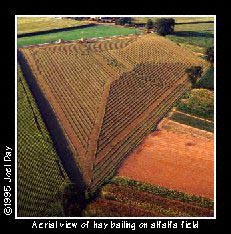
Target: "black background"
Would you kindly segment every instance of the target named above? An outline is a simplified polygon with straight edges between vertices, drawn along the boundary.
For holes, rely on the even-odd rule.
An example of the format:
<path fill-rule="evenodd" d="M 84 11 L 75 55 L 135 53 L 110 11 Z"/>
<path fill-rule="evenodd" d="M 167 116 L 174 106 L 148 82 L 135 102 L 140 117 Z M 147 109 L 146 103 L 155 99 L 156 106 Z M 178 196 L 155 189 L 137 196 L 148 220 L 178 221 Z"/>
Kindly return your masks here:
<path fill-rule="evenodd" d="M 224 89 L 230 87 L 224 83 L 231 78 L 224 72 L 230 65 L 226 62 L 225 53 L 231 48 L 225 44 L 225 40 L 230 29 L 228 26 L 229 21 L 229 14 L 225 13 L 225 8 L 230 8 L 223 5 L 216 6 L 211 1 L 202 5 L 202 1 L 180 2 L 178 5 L 176 1 L 166 2 L 168 1 L 159 1 L 162 6 L 155 1 L 151 2 L 145 2 L 141 1 L 137 2 L 127 3 L 125 8 L 125 1 L 121 3 L 117 1 L 107 1 L 106 3 L 96 2 L 94 7 L 90 1 L 85 1 L 80 4 L 79 0 L 74 3 L 69 1 L 55 2 L 49 6 L 47 0 L 45 3 L 33 1 L 23 5 L 22 1 L 19 1 L 20 7 L 10 7 L 1 9 L 0 33 L 1 45 L 0 53 L 1 61 L 0 65 L 1 71 L 0 90 L 1 98 L 0 114 L 1 118 L 0 140 L 1 152 L 0 156 L 3 158 L 6 145 L 14 148 L 15 140 L 14 126 L 15 118 L 15 27 L 15 15 L 33 14 L 40 15 L 48 14 L 53 15 L 72 14 L 76 15 L 81 14 L 114 14 L 159 15 L 165 14 L 176 15 L 217 15 L 217 42 L 216 46 L 217 50 L 217 80 L 216 84 L 217 104 L 217 112 L 216 116 L 217 122 L 217 185 L 216 189 L 217 193 L 217 220 L 199 220 L 199 229 L 191 230 L 190 229 L 184 230 L 178 229 L 177 232 L 197 233 L 199 232 L 203 233 L 207 232 L 212 233 L 227 233 L 224 228 L 229 226 L 231 220 L 226 219 L 229 211 L 225 199 L 228 195 L 228 190 L 224 188 L 229 186 L 229 180 L 225 172 L 225 165 L 229 165 L 225 161 L 231 155 L 224 152 L 225 134 L 228 130 L 224 120 L 225 114 L 225 107 L 230 109 L 230 92 Z M 0 227 L 8 232 L 13 230 L 20 232 L 32 231 L 31 228 L 33 220 L 14 220 L 14 212 L 10 217 L 3 214 L 3 199 L 1 198 L 0 203 L 1 211 Z M 141 231 L 144 232 L 163 232 L 164 230 L 149 229 Z M 3 187 L 1 186 L 0 194 L 3 195 Z M 130 220 L 130 222 L 140 222 L 140 220 Z M 3 160 L 1 158 L 1 173 L 3 169 L 2 164 Z M 73 230 L 75 232 L 85 232 L 82 230 Z M 133 233 L 135 232 L 127 229 L 124 231 Z M 108 222 L 111 220 L 97 220 L 100 221 Z M 167 233 L 177 230 L 166 230 Z M 51 230 L 40 230 L 37 232 L 46 231 L 53 231 Z M 144 220 L 151 223 L 154 220 Z M 4 180 L 1 175 L 0 180 Z M 118 233 L 123 230 L 117 230 Z M 14 211 L 14 203 L 12 207 Z M 220 8 L 220 13 L 217 8 Z M 15 165 L 13 160 L 12 165 Z M 227 212 L 225 214 L 225 207 Z M 59 220 L 64 222 L 66 220 Z M 61 230 L 54 230 L 57 232 Z"/>

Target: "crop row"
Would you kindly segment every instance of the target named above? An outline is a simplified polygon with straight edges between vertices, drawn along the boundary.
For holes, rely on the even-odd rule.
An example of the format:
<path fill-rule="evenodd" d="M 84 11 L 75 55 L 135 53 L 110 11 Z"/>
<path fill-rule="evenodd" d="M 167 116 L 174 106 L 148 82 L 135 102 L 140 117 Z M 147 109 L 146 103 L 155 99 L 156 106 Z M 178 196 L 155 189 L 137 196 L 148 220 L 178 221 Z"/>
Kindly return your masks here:
<path fill-rule="evenodd" d="M 60 196 L 62 189 L 69 180 L 63 170 L 59 163 L 58 156 L 54 148 L 51 140 L 37 107 L 19 67 L 18 68 L 18 91 L 17 120 L 18 124 L 17 143 L 17 164 L 18 168 L 17 177 L 17 204 L 18 216 L 33 216 L 31 217 L 40 216 L 48 216 L 49 208 L 54 204 L 56 208 L 52 211 L 58 213 L 61 208 Z M 35 120 L 35 115 L 37 122 L 37 126 Z M 58 215 L 57 213 L 53 215 Z"/>
<path fill-rule="evenodd" d="M 171 85 L 178 79 L 184 75 L 186 66 L 184 64 L 180 63 L 154 63 L 151 62 L 147 63 L 142 63 L 135 66 L 134 71 L 137 75 L 138 74 L 146 80 L 158 83 L 160 83 L 164 86 L 167 85 Z"/>
<path fill-rule="evenodd" d="M 83 145 L 86 145 L 88 138 L 93 127 L 94 120 L 94 116 L 92 112 L 90 112 L 91 108 L 86 108 L 87 102 L 85 108 L 81 108 L 84 102 L 82 102 L 83 99 L 78 97 L 78 92 L 72 88 L 74 87 L 69 85 L 65 82 L 65 77 L 62 76 L 62 71 L 59 70 L 57 66 L 53 66 L 52 61 L 49 67 L 53 67 L 53 71 L 52 76 L 47 75 L 45 67 L 42 71 L 42 74 L 54 95 L 56 100 L 59 104 L 73 128 L 75 130 Z M 43 62 L 42 57 L 38 57 L 41 64 Z"/>
<path fill-rule="evenodd" d="M 113 177 L 110 181 L 110 183 L 120 186 L 124 186 L 132 189 L 135 190 L 146 192 L 153 194 L 157 196 L 160 196 L 164 198 L 172 199 L 176 200 L 197 206 L 205 208 L 212 209 L 214 208 L 214 204 L 212 200 L 208 198 L 197 196 L 191 194 L 187 194 L 182 192 L 154 185 L 142 182 L 136 181 L 125 177 L 121 177 L 115 176 L 117 177 Z"/>
<path fill-rule="evenodd" d="M 150 35 L 142 36 L 142 40 L 138 40 L 134 43 L 132 43 L 126 47 L 118 51 L 110 51 L 110 53 L 119 57 L 123 60 L 128 60 L 134 67 L 136 64 L 143 63 L 148 61 L 152 61 L 156 63 L 176 63 L 178 62 L 183 63 L 187 66 L 190 66 L 198 64 L 202 62 L 202 60 L 200 60 L 195 56 L 194 56 L 189 52 L 180 47 L 175 45 L 170 41 L 166 39 L 161 38 L 161 39 L 157 36 Z M 182 56 L 182 51 L 186 56 Z"/>
<path fill-rule="evenodd" d="M 163 90 L 159 87 L 152 84 L 149 85 L 148 82 L 141 84 L 136 80 L 134 76 L 129 77 L 130 78 L 136 81 L 131 85 L 126 85 L 127 89 L 123 92 L 119 93 L 112 88 L 111 93 L 108 99 L 109 103 L 106 107 L 106 112 L 103 123 L 101 131 L 99 138 L 99 150 L 103 149 L 112 139 L 128 125 L 141 115 L 148 107 L 152 103 L 158 99 L 163 94 Z M 120 84 L 114 89 L 120 91 Z M 113 102 L 109 99 L 114 99 L 115 101 Z"/>
<path fill-rule="evenodd" d="M 103 187 L 101 191 L 101 197 L 107 199 L 114 200 L 134 206 L 140 207 L 149 210 L 161 210 L 163 215 L 170 216 L 175 216 L 177 213 L 177 216 L 206 216 L 208 217 L 213 215 L 213 211 L 207 208 L 200 207 L 177 200 L 166 198 L 152 194 L 147 192 L 141 191 L 124 186 L 110 184 Z"/>
<path fill-rule="evenodd" d="M 124 130 L 126 131 L 121 132 L 119 135 L 114 138 L 113 146 L 115 146 L 115 142 L 119 143 L 119 139 L 123 136 L 125 137 L 126 135 L 125 133 L 130 130 L 132 130 L 132 131 L 136 129 L 135 126 L 137 127 L 143 121 L 144 121 L 142 125 L 140 126 L 145 129 L 146 129 L 148 125 L 148 124 L 145 122 L 150 120 L 152 123 L 153 125 L 159 118 L 160 117 L 161 118 L 166 109 L 171 104 L 174 99 L 174 95 L 181 90 L 183 92 L 184 90 L 182 86 L 178 87 L 173 94 L 168 97 L 158 104 L 154 103 L 155 107 L 158 107 L 154 110 L 153 111 L 153 106 L 150 106 L 148 110 L 146 112 L 145 111 L 141 117 L 137 119 Z M 95 160 L 97 161 L 95 162 L 99 162 L 101 157 L 103 157 L 106 152 L 110 152 L 110 147 L 106 147 L 108 148 L 101 150 L 103 151 L 99 151 L 97 156 L 100 157 Z"/>
<path fill-rule="evenodd" d="M 126 91 L 128 91 L 128 86 L 137 86 L 137 90 L 132 87 L 132 92 L 137 92 L 136 95 L 137 95 L 145 89 L 146 85 L 150 86 L 154 85 L 147 81 L 154 81 L 154 84 L 166 89 L 165 84 L 170 84 L 174 85 L 176 80 L 181 78 L 184 74 L 184 67 L 178 65 L 180 64 L 171 64 L 173 65 L 165 64 L 153 64 L 155 63 L 149 64 L 146 68 L 146 63 L 141 66 L 136 66 L 136 68 L 129 73 L 125 73 L 117 80 L 112 83 L 111 88 L 111 92 L 112 97 L 107 101 L 110 105 L 117 101 L 119 95 L 122 101 L 127 95 Z M 179 71 L 175 74 L 171 72 L 177 70 Z M 138 84 L 137 81 L 141 81 Z"/>
<path fill-rule="evenodd" d="M 144 119 L 144 116 L 139 118 L 137 123 L 133 123 L 126 129 L 115 138 L 110 145 L 109 145 L 103 150 L 96 155 L 96 159 L 94 167 L 93 181 L 91 185 L 91 190 L 93 191 L 103 183 L 104 183 L 105 179 L 110 178 L 116 170 L 118 166 L 126 155 L 137 145 L 138 145 L 147 133 L 150 132 L 153 127 L 167 112 L 171 107 L 176 100 L 178 98 L 184 93 L 187 88 L 187 85 L 182 85 L 175 90 L 172 95 L 170 95 L 165 99 L 163 103 L 156 107 L 155 111 L 147 112 L 145 114 L 147 117 Z"/>
<path fill-rule="evenodd" d="M 125 204 L 115 201 L 99 198 L 94 202 L 90 203 L 86 208 L 84 212 L 84 216 L 91 217 L 130 217 L 128 216 L 137 217 L 152 217 L 159 216 L 158 212 L 153 212 L 147 211 L 143 209 L 135 207 L 131 207 L 130 205 Z"/>
<path fill-rule="evenodd" d="M 90 134 L 92 130 L 97 113 L 97 108 L 100 102 L 103 90 L 103 84 L 108 76 L 108 73 L 104 72 L 100 68 L 100 64 L 95 65 L 92 61 L 92 58 L 85 57 L 81 59 L 77 56 L 71 55 L 66 56 L 65 54 L 55 53 L 52 54 L 44 51 L 33 53 L 33 58 L 38 65 L 37 68 L 44 80 L 40 82 L 47 82 L 47 83 L 54 95 L 56 100 L 59 104 L 66 116 L 69 122 L 82 143 L 82 144 L 86 146 Z M 89 78 L 88 71 L 91 75 Z M 105 77 L 103 82 L 102 77 Z M 85 69 L 87 65 L 88 70 Z"/>
<path fill-rule="evenodd" d="M 144 112 L 153 103 L 158 100 L 164 99 L 166 97 L 163 97 L 169 88 L 167 87 L 161 87 L 156 85 L 152 82 L 139 82 L 139 80 L 134 73 L 127 73 L 127 75 L 123 76 L 112 84 L 108 101 L 106 108 L 104 119 L 101 131 L 99 138 L 99 144 L 98 151 L 100 151 L 117 135 Z M 175 83 L 172 84 L 175 86 Z"/>
<path fill-rule="evenodd" d="M 133 36 L 134 37 L 126 38 L 120 38 L 122 39 L 115 38 L 108 40 L 102 40 L 94 41 L 92 40 L 88 42 L 80 42 L 82 41 L 71 43 L 64 43 L 56 45 L 50 45 L 45 48 L 47 50 L 52 52 L 59 52 L 68 54 L 71 53 L 84 55 L 89 53 L 90 52 L 101 52 L 110 50 L 114 50 L 121 49 L 127 46 L 131 43 L 135 41 L 136 41 L 137 37 Z"/>
<path fill-rule="evenodd" d="M 107 51 L 102 51 L 104 52 L 98 53 L 100 57 L 104 60 L 105 65 L 109 66 L 111 69 L 117 73 L 121 74 L 129 68 L 125 65 L 127 64 L 122 63 L 118 60 L 117 59 L 117 58 L 113 56 Z"/>

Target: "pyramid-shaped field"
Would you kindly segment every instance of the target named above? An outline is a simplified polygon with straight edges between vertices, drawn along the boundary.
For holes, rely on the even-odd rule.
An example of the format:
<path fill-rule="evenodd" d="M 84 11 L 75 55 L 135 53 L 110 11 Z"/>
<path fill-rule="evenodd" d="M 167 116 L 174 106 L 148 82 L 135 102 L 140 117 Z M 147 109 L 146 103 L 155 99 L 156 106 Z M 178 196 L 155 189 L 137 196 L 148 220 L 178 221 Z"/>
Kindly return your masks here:
<path fill-rule="evenodd" d="M 144 35 L 102 39 L 102 40 L 83 42 L 79 41 L 57 44 L 25 47 L 18 50 L 18 58 L 28 83 L 38 105 L 45 123 L 51 135 L 60 158 L 70 178 L 81 186 L 83 190 L 94 191 L 113 175 L 123 159 L 144 137 L 170 109 L 175 101 L 179 99 L 190 86 L 189 82 L 185 73 L 185 69 L 191 66 L 199 66 L 206 67 L 206 63 L 187 50 L 162 37 L 151 34 Z"/>

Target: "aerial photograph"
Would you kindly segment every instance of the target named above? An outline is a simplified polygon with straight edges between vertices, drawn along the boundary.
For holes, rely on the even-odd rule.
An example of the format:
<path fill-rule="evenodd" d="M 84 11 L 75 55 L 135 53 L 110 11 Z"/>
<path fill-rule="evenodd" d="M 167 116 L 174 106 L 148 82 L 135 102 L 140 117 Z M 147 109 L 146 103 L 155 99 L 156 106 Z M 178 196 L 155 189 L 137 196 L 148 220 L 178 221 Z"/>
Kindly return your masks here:
<path fill-rule="evenodd" d="M 215 139 L 216 131 L 215 100 L 216 86 L 214 69 L 216 64 L 214 57 L 216 17 L 207 15 L 195 16 L 155 16 L 79 15 L 51 15 L 47 16 L 31 15 L 17 15 L 15 25 L 17 58 L 15 64 L 17 72 L 16 82 L 17 100 L 17 158 L 16 171 L 17 182 L 16 195 L 17 217 L 79 217 L 102 217 L 106 218 L 119 217 L 150 217 L 157 218 L 175 217 L 214 218 L 216 213 Z"/>

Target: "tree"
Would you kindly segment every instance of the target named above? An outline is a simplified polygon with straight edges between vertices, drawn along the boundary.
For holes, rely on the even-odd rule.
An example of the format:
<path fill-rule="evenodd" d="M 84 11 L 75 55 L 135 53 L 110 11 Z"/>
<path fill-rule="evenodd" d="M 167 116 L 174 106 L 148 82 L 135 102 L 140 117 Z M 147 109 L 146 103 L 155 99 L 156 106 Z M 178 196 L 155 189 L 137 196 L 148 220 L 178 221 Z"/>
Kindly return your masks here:
<path fill-rule="evenodd" d="M 197 81 L 199 77 L 201 77 L 203 71 L 201 66 L 193 66 L 191 67 L 186 69 L 186 72 L 188 76 L 188 78 L 192 84 L 193 86 Z"/>
<path fill-rule="evenodd" d="M 146 28 L 149 30 L 153 28 L 154 26 L 154 24 L 152 20 L 150 19 L 149 18 L 146 24 Z"/>
<path fill-rule="evenodd" d="M 129 24 L 130 26 L 131 22 L 131 17 L 119 17 L 121 18 L 117 18 L 115 21 L 115 24 L 118 25 L 122 25 Z"/>
<path fill-rule="evenodd" d="M 211 65 L 215 64 L 214 63 L 214 47 L 209 47 L 208 49 L 207 47 L 205 54 L 206 60 L 210 62 Z"/>
<path fill-rule="evenodd" d="M 155 31 L 159 34 L 163 36 L 170 34 L 172 34 L 174 32 L 175 20 L 176 19 L 170 18 L 160 18 L 156 20 L 154 24 Z"/>

